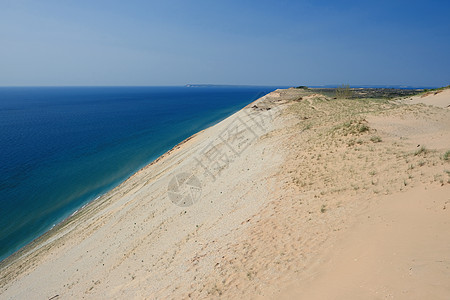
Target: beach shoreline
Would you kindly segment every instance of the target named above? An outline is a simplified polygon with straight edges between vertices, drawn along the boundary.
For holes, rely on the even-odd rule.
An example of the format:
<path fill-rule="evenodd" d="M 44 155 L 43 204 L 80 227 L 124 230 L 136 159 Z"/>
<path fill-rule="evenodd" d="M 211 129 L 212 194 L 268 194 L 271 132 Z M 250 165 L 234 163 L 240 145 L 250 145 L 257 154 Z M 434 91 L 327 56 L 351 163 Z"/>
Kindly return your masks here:
<path fill-rule="evenodd" d="M 117 185 L 106 192 L 96 197 L 90 201 L 61 221 L 54 225 L 44 233 L 34 239 L 29 243 L 24 246 L 1 261 L 0 262 L 0 270 L 6 267 L 23 256 L 31 254 L 33 250 L 37 248 L 48 240 L 52 238 L 52 236 L 57 234 L 57 231 L 64 227 L 69 223 L 75 222 L 79 214 L 83 212 L 84 209 L 88 209 L 96 205 L 97 201 L 101 202 L 102 200 L 111 196 L 112 194 L 129 180 L 145 169 L 157 163 L 168 156 L 174 151 L 180 148 L 187 142 L 204 131 L 222 122 L 227 119 L 233 117 L 238 112 L 253 105 L 261 99 L 259 98 L 248 104 L 238 111 L 227 117 L 225 119 L 219 120 L 213 123 L 206 128 L 199 131 L 188 137 L 175 145 L 171 148 L 130 175 Z"/>
<path fill-rule="evenodd" d="M 73 218 L 89 206 L 93 205 L 95 201 L 100 201 L 112 193 L 116 189 L 126 182 L 131 178 L 144 169 L 156 163 L 160 160 L 169 155 L 173 151 L 178 148 L 191 139 L 205 130 L 223 121 L 225 119 L 221 119 L 210 124 L 205 128 L 195 133 L 181 141 L 165 152 L 147 163 L 124 179 L 119 183 L 115 185 L 107 191 L 97 196 L 93 199 L 84 204 L 69 215 L 55 224 L 49 229 L 13 253 L 9 255 L 0 261 L 0 270 L 22 256 L 27 254 L 35 248 L 42 244 L 47 240 L 51 238 L 55 231 L 64 226 L 66 223 L 74 221 Z M 259 98 L 254 100 L 243 108 L 247 107 L 258 100 Z M 231 117 L 234 113 L 226 118 Z"/>
<path fill-rule="evenodd" d="M 396 199 L 407 192 L 413 195 L 416 189 L 435 190 L 439 201 L 425 203 L 439 214 L 449 212 L 442 208 L 446 199 L 441 199 L 450 186 L 445 170 L 448 166 L 442 155 L 450 145 L 442 141 L 450 140 L 448 109 L 422 105 L 411 105 L 389 100 L 352 100 L 334 99 L 307 90 L 287 89 L 272 92 L 218 123 L 189 137 L 131 176 L 127 180 L 56 227 L 2 266 L 0 272 L 3 279 L 0 291 L 2 297 L 26 297 L 31 294 L 42 297 L 137 298 L 149 297 L 202 298 L 273 298 L 291 292 L 299 296 L 305 287 L 297 283 L 308 282 L 318 283 L 316 274 L 328 274 L 326 278 L 334 278 L 326 264 L 331 258 L 326 249 L 346 245 L 345 238 L 354 232 L 360 216 L 368 212 L 372 217 L 387 196 Z M 184 198 L 171 197 L 170 183 L 181 174 L 188 174 L 198 179 L 201 185 L 193 205 Z M 445 253 L 438 251 L 431 256 L 445 260 Z M 385 293 L 376 283 L 372 288 L 380 293 Z M 425 281 L 419 288 L 425 291 L 430 288 Z M 374 222 L 374 229 L 386 225 L 382 222 Z M 398 294 L 398 288 L 390 287 L 389 293 Z M 427 145 L 420 153 L 416 144 Z M 430 218 L 422 220 L 426 226 Z"/>

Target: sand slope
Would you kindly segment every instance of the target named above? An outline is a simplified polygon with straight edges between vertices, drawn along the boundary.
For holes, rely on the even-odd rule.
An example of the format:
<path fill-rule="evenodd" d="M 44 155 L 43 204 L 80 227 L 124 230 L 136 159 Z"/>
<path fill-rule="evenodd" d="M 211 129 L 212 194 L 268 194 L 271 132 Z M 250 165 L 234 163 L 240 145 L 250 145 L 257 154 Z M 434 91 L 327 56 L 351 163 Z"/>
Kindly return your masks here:
<path fill-rule="evenodd" d="M 449 213 L 450 162 L 443 157 L 450 148 L 450 111 L 439 107 L 403 104 L 397 101 L 332 99 L 305 90 L 290 89 L 276 91 L 258 100 L 224 121 L 191 137 L 149 166 L 14 257 L 4 262 L 0 272 L 0 299 L 79 299 L 144 298 L 148 299 L 259 298 L 385 298 L 394 297 L 404 299 L 426 296 L 436 298 L 449 296 Z"/>
<path fill-rule="evenodd" d="M 287 288 L 281 295 L 283 299 L 428 299 L 448 299 L 450 292 L 449 274 L 450 270 L 450 236 L 447 232 L 450 228 L 450 187 L 426 189 L 419 187 L 398 195 L 391 195 L 380 198 L 380 204 L 359 216 L 357 223 L 333 249 L 331 254 L 325 258 L 324 264 L 317 269 L 312 277 Z"/>
<path fill-rule="evenodd" d="M 443 90 L 433 91 L 425 93 L 421 95 L 415 96 L 408 99 L 407 98 L 407 103 L 411 104 L 415 104 L 422 103 L 427 105 L 431 105 L 443 108 L 449 108 L 450 106 L 450 89 L 445 89 Z"/>

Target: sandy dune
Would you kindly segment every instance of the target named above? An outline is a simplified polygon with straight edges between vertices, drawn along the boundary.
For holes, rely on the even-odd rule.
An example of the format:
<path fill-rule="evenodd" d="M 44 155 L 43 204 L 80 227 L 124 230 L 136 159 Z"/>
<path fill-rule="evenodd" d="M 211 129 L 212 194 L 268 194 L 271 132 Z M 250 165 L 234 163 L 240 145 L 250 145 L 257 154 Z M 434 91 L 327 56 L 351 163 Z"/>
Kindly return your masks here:
<path fill-rule="evenodd" d="M 305 90 L 290 89 L 276 91 L 256 101 L 229 118 L 187 140 L 20 253 L 3 263 L 0 273 L 0 299 L 58 299 L 77 298 L 100 299 L 123 298 L 141 299 L 220 298 L 232 299 L 261 298 L 337 299 L 420 298 L 448 299 L 450 295 L 450 242 L 448 232 L 450 228 L 450 160 L 445 154 L 450 148 L 450 111 L 445 108 L 385 100 L 347 100 L 333 99 Z M 448 94 L 447 90 L 427 98 L 430 104 L 433 98 Z"/>
<path fill-rule="evenodd" d="M 443 108 L 449 108 L 450 106 L 450 89 L 446 89 L 444 90 L 432 91 L 416 96 L 408 98 L 407 103 L 411 104 L 415 104 L 422 103 L 427 105 L 431 105 Z"/>
<path fill-rule="evenodd" d="M 324 263 L 315 271 L 311 277 L 298 282 L 287 288 L 281 294 L 281 299 L 391 299 L 448 299 L 450 292 L 450 285 L 448 281 L 450 269 L 450 236 L 448 232 L 450 216 L 450 189 L 417 187 L 404 193 L 380 197 L 379 204 L 358 216 L 356 225 L 350 229 L 338 244 L 333 246 L 330 254 L 324 257 Z"/>

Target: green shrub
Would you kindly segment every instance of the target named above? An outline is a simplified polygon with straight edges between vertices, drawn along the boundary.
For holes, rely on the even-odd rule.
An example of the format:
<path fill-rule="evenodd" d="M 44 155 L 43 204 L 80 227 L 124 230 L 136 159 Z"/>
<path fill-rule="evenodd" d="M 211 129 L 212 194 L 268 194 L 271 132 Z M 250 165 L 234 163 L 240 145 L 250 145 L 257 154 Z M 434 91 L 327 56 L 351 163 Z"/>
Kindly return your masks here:
<path fill-rule="evenodd" d="M 362 133 L 368 131 L 369 131 L 369 127 L 367 125 L 363 124 L 361 124 L 358 129 L 359 132 Z"/>
<path fill-rule="evenodd" d="M 370 139 L 372 142 L 377 143 L 382 141 L 381 137 L 377 136 L 372 136 Z"/>
<path fill-rule="evenodd" d="M 336 98 L 341 99 L 350 99 L 352 96 L 352 90 L 351 90 L 349 85 L 348 84 L 346 85 L 343 84 L 343 85 L 337 88 L 336 89 L 336 93 L 335 91 Z"/>
<path fill-rule="evenodd" d="M 443 156 L 443 159 L 446 161 L 450 160 L 450 150 L 449 150 L 445 152 Z"/>

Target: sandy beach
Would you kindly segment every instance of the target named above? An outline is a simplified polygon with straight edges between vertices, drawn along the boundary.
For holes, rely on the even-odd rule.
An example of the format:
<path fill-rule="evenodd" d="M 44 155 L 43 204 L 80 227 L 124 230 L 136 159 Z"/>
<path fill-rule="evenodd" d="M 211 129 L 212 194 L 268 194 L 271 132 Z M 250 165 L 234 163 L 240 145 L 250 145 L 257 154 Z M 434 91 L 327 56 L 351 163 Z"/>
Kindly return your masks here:
<path fill-rule="evenodd" d="M 450 89 L 399 99 L 335 99 L 316 93 L 311 89 L 291 89 L 273 91 L 219 123 L 187 139 L 104 196 L 92 203 L 23 250 L 2 262 L 0 272 L 0 299 L 260 299 L 448 299 L 450 295 L 450 140 Z"/>

